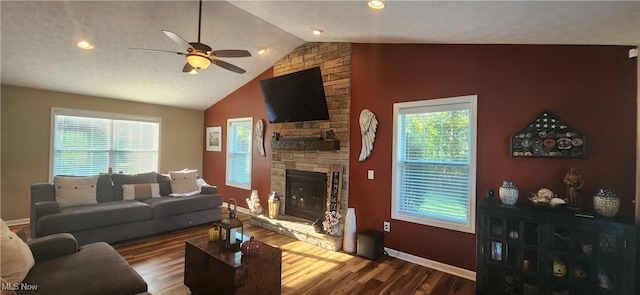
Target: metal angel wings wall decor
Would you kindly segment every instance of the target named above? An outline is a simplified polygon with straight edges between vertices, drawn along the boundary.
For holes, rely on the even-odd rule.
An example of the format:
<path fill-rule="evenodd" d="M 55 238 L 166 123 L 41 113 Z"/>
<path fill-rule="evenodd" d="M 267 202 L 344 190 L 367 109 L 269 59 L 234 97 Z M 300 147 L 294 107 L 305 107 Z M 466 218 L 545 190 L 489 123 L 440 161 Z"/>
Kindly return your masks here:
<path fill-rule="evenodd" d="M 370 155 L 373 149 L 378 122 L 375 115 L 368 109 L 363 109 L 360 114 L 359 121 L 361 131 L 362 139 L 362 146 L 361 153 L 359 157 L 359 161 L 362 162 L 366 160 Z"/>
<path fill-rule="evenodd" d="M 258 151 L 261 156 L 265 156 L 264 141 L 264 124 L 262 119 L 258 119 L 255 124 L 254 131 L 255 139 L 255 143 L 258 149 Z"/>

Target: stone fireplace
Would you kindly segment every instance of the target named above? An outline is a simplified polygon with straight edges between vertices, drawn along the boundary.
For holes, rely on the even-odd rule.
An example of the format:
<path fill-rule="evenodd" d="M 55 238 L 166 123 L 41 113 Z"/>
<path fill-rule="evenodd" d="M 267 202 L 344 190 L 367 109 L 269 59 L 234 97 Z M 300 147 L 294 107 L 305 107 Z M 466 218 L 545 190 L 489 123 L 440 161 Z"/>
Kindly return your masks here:
<path fill-rule="evenodd" d="M 282 148 L 272 145 L 271 182 L 271 190 L 281 198 L 280 213 L 282 217 L 277 220 L 252 218 L 251 223 L 331 250 L 339 250 L 342 246 L 342 237 L 334 237 L 314 232 L 310 222 L 317 218 L 324 219 L 325 205 L 330 191 L 327 180 L 332 172 L 332 167 L 341 167 L 340 186 L 339 213 L 345 217 L 348 204 L 349 127 L 350 109 L 351 43 L 306 43 L 278 61 L 273 67 L 274 76 L 279 76 L 318 66 L 321 68 L 330 120 L 323 121 L 292 122 L 271 124 L 272 131 L 279 133 L 281 138 L 321 138 L 327 131 L 332 130 L 336 141 L 331 149 L 309 148 L 305 143 L 304 148 Z M 291 170 L 322 174 L 325 178 L 324 183 L 315 185 L 318 188 L 303 188 L 301 193 L 294 181 L 292 189 L 287 176 Z M 321 186 L 324 190 L 324 198 L 322 202 L 310 199 L 307 190 L 321 190 Z M 288 203 L 284 199 L 293 191 L 296 198 L 294 204 Z M 321 216 L 307 212 L 310 207 L 321 210 Z M 301 212 L 308 215 L 304 219 L 290 216 Z M 299 209 L 297 213 L 290 213 L 291 208 Z M 345 223 L 342 219 L 341 226 Z"/>
<path fill-rule="evenodd" d="M 305 219 L 311 221 L 318 219 L 323 220 L 325 215 L 327 200 L 327 174 L 318 172 L 304 171 L 289 169 L 286 173 L 285 210 L 285 214 L 288 215 Z"/>

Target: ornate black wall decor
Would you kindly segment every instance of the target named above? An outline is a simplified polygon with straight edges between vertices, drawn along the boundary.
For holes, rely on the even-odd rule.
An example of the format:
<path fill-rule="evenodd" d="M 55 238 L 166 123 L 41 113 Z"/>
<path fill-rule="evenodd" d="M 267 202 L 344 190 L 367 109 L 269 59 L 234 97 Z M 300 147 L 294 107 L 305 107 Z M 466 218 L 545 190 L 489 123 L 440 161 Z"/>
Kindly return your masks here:
<path fill-rule="evenodd" d="M 585 139 L 583 135 L 570 128 L 562 121 L 546 110 L 530 123 L 511 137 L 511 157 L 557 158 L 582 159 L 586 158 L 585 145 Z"/>
<path fill-rule="evenodd" d="M 339 165 L 332 165 L 330 175 L 330 190 L 327 208 L 328 211 L 334 211 L 339 212 L 340 208 L 341 195 L 342 185 L 342 179 L 343 167 Z"/>

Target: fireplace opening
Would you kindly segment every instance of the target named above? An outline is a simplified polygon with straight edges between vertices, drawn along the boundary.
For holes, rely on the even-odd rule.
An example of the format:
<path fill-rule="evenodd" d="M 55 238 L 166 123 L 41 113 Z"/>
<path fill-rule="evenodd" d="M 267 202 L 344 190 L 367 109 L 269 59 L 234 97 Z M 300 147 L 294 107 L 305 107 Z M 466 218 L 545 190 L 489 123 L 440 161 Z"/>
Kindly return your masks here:
<path fill-rule="evenodd" d="M 286 179 L 285 214 L 305 219 L 311 221 L 318 219 L 323 220 L 326 211 L 327 185 L 327 173 L 295 170 L 286 170 Z"/>

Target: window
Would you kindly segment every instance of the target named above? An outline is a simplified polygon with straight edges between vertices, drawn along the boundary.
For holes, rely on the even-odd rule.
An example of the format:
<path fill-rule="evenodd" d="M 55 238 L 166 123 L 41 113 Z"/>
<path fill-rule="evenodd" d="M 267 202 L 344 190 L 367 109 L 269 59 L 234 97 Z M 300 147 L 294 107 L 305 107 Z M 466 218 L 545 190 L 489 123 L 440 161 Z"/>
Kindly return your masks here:
<path fill-rule="evenodd" d="M 157 171 L 158 163 L 159 129 L 160 118 L 135 117 L 126 115 L 53 108 L 52 113 L 52 162 L 51 175 L 65 175 L 84 176 L 107 172 L 109 167 L 113 167 L 113 172 L 134 173 Z"/>
<path fill-rule="evenodd" d="M 475 197 L 477 101 L 476 95 L 393 104 L 394 122 L 393 147 L 392 218 L 422 224 L 471 233 L 475 233 Z"/>
<path fill-rule="evenodd" d="M 228 134 L 227 137 L 227 151 L 226 174 L 226 185 L 251 190 L 252 144 L 252 118 L 227 119 L 227 125 Z"/>

